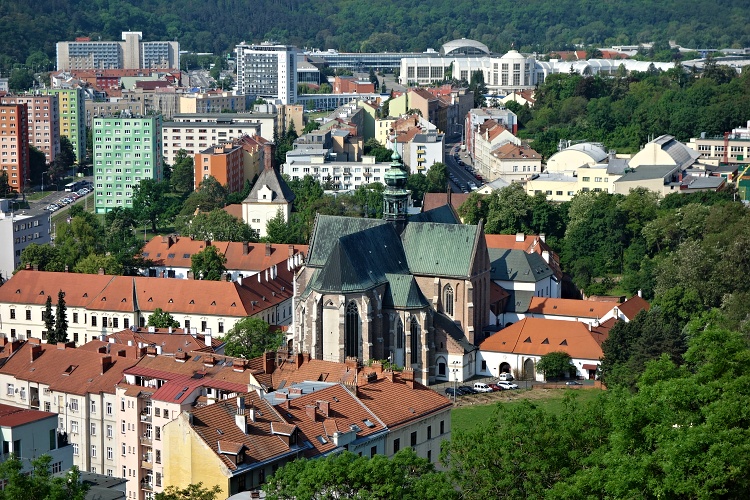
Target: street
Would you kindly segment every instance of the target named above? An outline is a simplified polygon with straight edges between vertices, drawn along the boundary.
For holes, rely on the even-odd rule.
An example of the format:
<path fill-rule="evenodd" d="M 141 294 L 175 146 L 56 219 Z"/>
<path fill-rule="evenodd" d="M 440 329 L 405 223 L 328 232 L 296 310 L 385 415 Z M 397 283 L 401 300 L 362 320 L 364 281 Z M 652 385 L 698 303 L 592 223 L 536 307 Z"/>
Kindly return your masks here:
<path fill-rule="evenodd" d="M 460 135 L 453 138 L 454 142 L 446 143 L 444 156 L 446 165 L 448 169 L 449 177 L 452 173 L 453 178 L 449 178 L 449 184 L 453 192 L 463 192 L 461 184 L 466 186 L 468 191 L 472 191 L 469 187 L 469 182 L 473 182 L 478 187 L 483 184 L 481 181 L 477 180 L 475 176 L 463 166 L 459 165 L 454 156 L 458 152 L 459 159 L 469 166 L 473 165 L 469 153 L 460 151 Z"/>

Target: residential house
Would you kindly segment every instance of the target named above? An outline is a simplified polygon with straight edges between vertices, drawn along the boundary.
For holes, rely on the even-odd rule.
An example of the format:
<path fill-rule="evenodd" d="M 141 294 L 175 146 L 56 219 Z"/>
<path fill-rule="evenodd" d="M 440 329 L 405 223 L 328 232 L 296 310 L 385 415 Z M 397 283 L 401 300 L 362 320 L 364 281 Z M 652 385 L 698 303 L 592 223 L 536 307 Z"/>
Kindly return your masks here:
<path fill-rule="evenodd" d="M 273 165 L 272 145 L 266 143 L 263 147 L 267 150 L 264 154 L 264 167 L 254 185 L 251 191 L 242 203 L 242 218 L 247 225 L 257 233 L 259 237 L 265 237 L 268 222 L 281 214 L 285 223 L 290 220 L 292 206 L 295 196 L 278 170 Z"/>
<path fill-rule="evenodd" d="M 484 180 L 502 179 L 507 182 L 517 182 L 531 178 L 542 171 L 542 155 L 531 148 L 527 145 L 509 142 L 499 146 L 494 147 L 489 153 L 488 176 Z"/>
<path fill-rule="evenodd" d="M 487 180 L 493 180 L 505 173 L 504 165 L 495 158 L 492 153 L 498 151 L 498 148 L 506 147 L 500 151 L 504 160 L 505 154 L 513 152 L 512 146 L 518 146 L 522 143 L 508 128 L 493 119 L 489 119 L 482 123 L 474 135 L 473 156 L 475 169 Z M 514 171 L 512 167 L 522 163 L 524 167 L 524 173 L 527 164 L 531 167 L 531 163 L 518 161 L 511 165 L 507 165 L 507 170 L 509 174 Z M 521 176 L 517 174 L 515 175 L 502 176 L 508 180 L 520 180 L 531 175 L 529 174 Z M 535 171 L 541 172 L 541 156 L 538 156 L 538 167 Z M 509 150 L 506 146 L 511 146 Z"/>
<path fill-rule="evenodd" d="M 11 206 L 12 200 L 0 199 L 0 276 L 4 279 L 8 279 L 21 263 L 21 252 L 33 242 L 40 245 L 51 242 L 50 231 L 50 213 L 39 209 L 31 210 L 23 210 L 19 212 L 12 211 Z"/>

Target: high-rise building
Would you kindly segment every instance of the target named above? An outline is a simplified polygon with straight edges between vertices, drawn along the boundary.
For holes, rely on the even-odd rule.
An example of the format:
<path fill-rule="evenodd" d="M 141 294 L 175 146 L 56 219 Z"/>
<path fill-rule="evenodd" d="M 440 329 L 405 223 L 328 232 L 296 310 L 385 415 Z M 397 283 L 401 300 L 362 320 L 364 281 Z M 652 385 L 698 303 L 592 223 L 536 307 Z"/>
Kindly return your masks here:
<path fill-rule="evenodd" d="M 16 192 L 21 192 L 26 183 L 29 176 L 29 148 L 28 125 L 28 109 L 26 103 L 22 104 L 14 104 L 0 105 L 0 169 L 7 174 L 9 187 Z"/>
<path fill-rule="evenodd" d="M 260 44 L 247 44 L 243 42 L 235 47 L 237 66 L 237 88 L 239 92 L 264 98 L 277 99 L 283 104 L 296 104 L 297 92 L 297 49 L 293 47 L 267 42 Z"/>
<path fill-rule="evenodd" d="M 52 163 L 60 149 L 60 130 L 58 100 L 55 96 L 47 95 L 27 94 L 29 95 L 6 95 L 0 99 L 0 104 L 26 104 L 28 113 L 28 131 L 29 143 L 44 153 L 46 164 Z"/>
<path fill-rule="evenodd" d="M 32 243 L 42 245 L 50 242 L 50 212 L 40 210 L 13 212 L 10 199 L 0 199 L 0 277 L 7 280 L 13 275 L 14 270 L 20 266 L 22 251 Z"/>
<path fill-rule="evenodd" d="M 56 46 L 57 54 L 57 71 L 65 71 L 88 69 L 130 69 L 151 68 L 174 69 L 179 68 L 179 42 L 162 41 L 142 42 L 142 32 L 122 32 L 122 41 L 93 41 L 87 37 L 78 38 L 74 41 L 68 41 L 58 42 Z"/>
<path fill-rule="evenodd" d="M 93 143 L 95 186 L 95 213 L 105 213 L 116 207 L 132 207 L 133 188 L 142 180 L 147 179 L 162 180 L 162 162 L 161 119 L 159 115 L 151 116 L 114 116 L 94 118 L 93 133 Z"/>
<path fill-rule="evenodd" d="M 56 95 L 58 99 L 59 121 L 60 125 L 59 130 L 59 135 L 67 137 L 72 144 L 77 162 L 81 162 L 85 158 L 86 150 L 86 121 L 84 91 L 80 88 L 65 89 L 53 88 L 42 90 L 42 94 Z"/>
<path fill-rule="evenodd" d="M 232 193 L 241 191 L 244 183 L 243 166 L 243 149 L 241 145 L 230 142 L 210 147 L 195 155 L 194 176 L 194 185 L 197 190 L 203 180 L 211 176 L 215 178 L 221 185 L 226 186 L 228 192 Z"/>

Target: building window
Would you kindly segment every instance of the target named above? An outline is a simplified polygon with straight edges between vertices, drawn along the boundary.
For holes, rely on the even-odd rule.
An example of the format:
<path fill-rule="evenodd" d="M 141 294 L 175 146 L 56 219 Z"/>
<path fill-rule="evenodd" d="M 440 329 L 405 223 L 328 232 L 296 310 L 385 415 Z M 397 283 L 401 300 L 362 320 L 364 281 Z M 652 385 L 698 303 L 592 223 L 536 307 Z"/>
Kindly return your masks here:
<path fill-rule="evenodd" d="M 72 318 L 72 322 L 74 323 L 78 323 L 78 313 L 73 313 Z"/>
<path fill-rule="evenodd" d="M 15 309 L 10 309 L 10 319 L 14 319 L 16 318 Z"/>
<path fill-rule="evenodd" d="M 71 420 L 71 433 L 76 434 L 77 434 L 79 430 L 78 425 L 78 421 L 75 420 Z"/>
<path fill-rule="evenodd" d="M 106 437 L 109 438 L 113 438 L 113 426 L 110 424 L 109 423 L 106 427 Z"/>
<path fill-rule="evenodd" d="M 400 439 L 398 438 L 393 440 L 393 454 L 397 453 L 400 449 Z"/>
<path fill-rule="evenodd" d="M 189 331 L 190 329 L 190 320 L 185 320 L 184 323 L 184 327 L 186 331 Z"/>
<path fill-rule="evenodd" d="M 25 316 L 27 321 L 30 321 L 31 319 L 31 310 L 27 310 L 24 312 L 26 312 Z"/>
<path fill-rule="evenodd" d="M 96 445 L 91 445 L 91 456 L 92 458 L 96 458 L 97 456 L 97 449 Z"/>
<path fill-rule="evenodd" d="M 356 302 L 352 301 L 347 305 L 345 320 L 345 356 L 350 357 L 358 357 L 359 332 L 359 321 L 358 308 Z"/>
<path fill-rule="evenodd" d="M 77 456 L 79 455 L 79 447 L 78 443 L 73 443 L 72 446 L 74 455 Z"/>
<path fill-rule="evenodd" d="M 428 426 L 427 429 L 427 438 L 428 440 L 432 438 L 431 427 L 432 426 Z"/>
<path fill-rule="evenodd" d="M 96 413 L 96 402 L 95 400 L 91 400 L 90 403 L 90 412 L 92 413 Z"/>
<path fill-rule="evenodd" d="M 70 407 L 72 411 L 78 411 L 78 400 L 74 398 L 70 400 Z"/>
<path fill-rule="evenodd" d="M 110 416 L 113 414 L 113 407 L 112 403 L 108 402 L 106 404 L 106 414 Z"/>
<path fill-rule="evenodd" d="M 444 423 L 445 422 L 441 420 L 440 423 L 440 433 L 441 435 L 445 433 Z"/>
<path fill-rule="evenodd" d="M 113 460 L 113 455 L 114 455 L 112 447 L 107 447 L 106 450 L 106 458 L 109 460 Z"/>
<path fill-rule="evenodd" d="M 446 284 L 444 288 L 444 292 L 443 296 L 444 300 L 444 312 L 449 316 L 453 317 L 454 313 L 454 294 L 453 289 L 450 284 Z"/>
<path fill-rule="evenodd" d="M 201 321 L 201 332 L 205 332 L 207 327 L 207 322 L 205 321 Z"/>
<path fill-rule="evenodd" d="M 412 446 L 416 446 L 417 442 L 417 432 L 415 431 L 411 433 L 410 440 L 410 445 Z"/>
<path fill-rule="evenodd" d="M 7 384 L 7 389 L 6 394 L 9 396 L 13 396 L 15 392 L 15 389 L 14 384 L 9 384 L 11 383 Z"/>
<path fill-rule="evenodd" d="M 96 429 L 97 431 L 96 424 L 97 423 L 91 423 L 91 435 L 94 436 L 96 435 Z"/>
<path fill-rule="evenodd" d="M 419 327 L 417 320 L 413 317 L 411 321 L 411 325 L 410 346 L 410 362 L 413 364 L 418 363 Z"/>

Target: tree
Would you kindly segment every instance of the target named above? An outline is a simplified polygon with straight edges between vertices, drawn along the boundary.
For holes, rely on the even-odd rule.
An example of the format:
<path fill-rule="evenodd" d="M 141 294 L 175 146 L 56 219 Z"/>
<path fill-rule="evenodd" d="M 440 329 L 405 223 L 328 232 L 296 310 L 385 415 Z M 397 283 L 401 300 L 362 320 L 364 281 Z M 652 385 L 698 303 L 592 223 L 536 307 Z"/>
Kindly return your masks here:
<path fill-rule="evenodd" d="M 8 84 L 10 91 L 16 93 L 28 92 L 34 85 L 34 80 L 32 72 L 25 68 L 15 68 L 10 73 Z"/>
<path fill-rule="evenodd" d="M 188 218 L 190 216 L 181 216 L 177 218 L 176 224 L 176 228 L 180 234 L 197 239 L 221 241 L 248 242 L 253 241 L 257 241 L 257 237 L 251 228 L 241 220 L 233 216 L 222 209 L 215 209 L 207 213 L 202 212 Z"/>
<path fill-rule="evenodd" d="M 469 84 L 468 89 L 473 92 L 474 100 L 474 108 L 482 108 L 485 104 L 485 98 L 484 96 L 488 91 L 484 78 L 484 73 L 480 70 L 478 70 L 471 73 L 471 81 Z"/>
<path fill-rule="evenodd" d="M 12 189 L 8 181 L 8 173 L 4 170 L 0 172 L 0 197 L 7 197 L 10 193 Z"/>
<path fill-rule="evenodd" d="M 176 153 L 171 175 L 170 182 L 173 190 L 178 193 L 186 193 L 192 191 L 194 187 L 194 161 L 192 156 L 188 155 L 187 150 L 181 149 Z"/>
<path fill-rule="evenodd" d="M 420 173 L 410 174 L 407 180 L 406 189 L 412 193 L 412 199 L 415 204 L 421 205 L 424 197 L 424 193 L 428 191 L 429 187 L 429 182 L 427 179 L 426 175 L 419 172 Z"/>
<path fill-rule="evenodd" d="M 221 488 L 217 485 L 213 486 L 212 488 L 204 487 L 202 482 L 195 484 L 189 484 L 186 488 L 181 488 L 171 485 L 166 488 L 164 492 L 158 493 L 155 496 L 155 500 L 216 500 L 217 496 L 221 492 Z"/>
<path fill-rule="evenodd" d="M 144 179 L 134 188 L 133 195 L 133 210 L 139 221 L 146 222 L 150 222 L 151 226 L 152 232 L 157 233 L 156 220 L 161 217 L 163 222 L 169 215 L 170 203 L 166 196 L 169 191 L 169 185 L 164 181 L 159 181 L 152 179 Z"/>
<path fill-rule="evenodd" d="M 175 328 L 179 328 L 180 326 L 179 322 L 173 318 L 171 314 L 162 310 L 161 308 L 156 308 L 153 313 L 149 317 L 148 322 L 148 326 L 152 326 L 158 328 L 167 328 L 171 327 Z"/>
<path fill-rule="evenodd" d="M 24 269 L 27 264 L 31 266 L 37 266 L 38 270 L 43 271 L 51 271 L 60 272 L 64 271 L 65 264 L 60 254 L 59 248 L 48 245 L 41 245 L 32 243 L 21 251 L 21 264 L 18 269 Z"/>
<path fill-rule="evenodd" d="M 281 244 L 299 244 L 301 239 L 298 233 L 298 229 L 296 224 L 288 223 L 285 219 L 284 214 L 281 208 L 279 208 L 276 215 L 267 221 L 266 226 L 266 236 L 262 239 L 267 242 Z"/>
<path fill-rule="evenodd" d="M 56 308 L 55 323 L 55 342 L 67 342 L 68 340 L 67 332 L 68 326 L 65 297 L 65 292 L 59 289 Z"/>
<path fill-rule="evenodd" d="M 60 151 L 56 157 L 59 162 L 60 167 L 66 172 L 77 160 L 73 144 L 67 136 L 61 135 L 60 140 Z"/>
<path fill-rule="evenodd" d="M 268 500 L 296 499 L 363 498 L 396 498 L 408 500 L 425 499 L 457 499 L 458 495 L 444 473 L 436 471 L 434 465 L 426 459 L 421 458 L 410 448 L 405 448 L 389 459 L 381 454 L 370 458 L 356 455 L 347 451 L 314 460 L 298 459 L 288 463 L 277 471 L 264 487 Z"/>
<path fill-rule="evenodd" d="M 45 303 L 44 318 L 45 329 L 47 333 L 47 342 L 51 344 L 55 344 L 57 342 L 56 338 L 55 325 L 55 317 L 52 311 L 52 299 L 50 295 L 48 295 Z"/>
<path fill-rule="evenodd" d="M 124 266 L 116 256 L 92 253 L 87 256 L 79 260 L 73 268 L 73 272 L 85 274 L 98 274 L 102 269 L 105 275 L 119 276 L 124 274 Z"/>
<path fill-rule="evenodd" d="M 272 332 L 268 323 L 257 317 L 247 317 L 234 325 L 228 332 L 224 338 L 225 344 L 225 353 L 229 356 L 250 359 L 262 356 L 265 351 L 276 351 L 284 342 L 284 335 L 278 330 Z"/>
<path fill-rule="evenodd" d="M 447 166 L 441 162 L 435 162 L 428 170 L 426 175 L 430 192 L 445 192 L 448 184 L 448 173 Z"/>
<path fill-rule="evenodd" d="M 44 454 L 31 460 L 31 471 L 23 471 L 24 465 L 21 459 L 11 453 L 8 458 L 0 464 L 0 479 L 5 482 L 4 489 L 0 491 L 0 500 L 84 500 L 89 489 L 89 485 L 81 480 L 80 472 L 77 467 L 73 466 L 64 477 L 52 477 L 51 466 L 52 459 L 50 455 Z"/>
<path fill-rule="evenodd" d="M 575 368 L 572 364 L 572 360 L 569 354 L 563 351 L 553 351 L 542 356 L 537 364 L 536 369 L 538 373 L 543 373 L 546 380 L 564 378 L 568 375 L 575 375 Z"/>
<path fill-rule="evenodd" d="M 217 281 L 221 280 L 223 275 L 226 271 L 225 265 L 227 261 L 226 257 L 214 246 L 212 245 L 191 256 L 191 270 L 192 274 L 195 279 Z"/>

